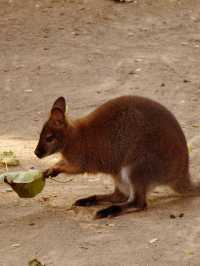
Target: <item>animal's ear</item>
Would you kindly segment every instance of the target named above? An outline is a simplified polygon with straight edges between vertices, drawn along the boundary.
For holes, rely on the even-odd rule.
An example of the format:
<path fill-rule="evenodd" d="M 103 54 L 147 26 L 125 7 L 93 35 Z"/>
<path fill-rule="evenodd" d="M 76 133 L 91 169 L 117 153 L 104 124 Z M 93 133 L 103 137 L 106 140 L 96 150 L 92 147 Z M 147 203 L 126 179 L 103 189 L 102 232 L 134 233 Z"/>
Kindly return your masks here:
<path fill-rule="evenodd" d="M 52 107 L 52 108 L 51 112 L 55 110 L 53 109 L 59 109 L 64 115 L 66 111 L 66 102 L 64 97 L 60 97 L 58 98 L 57 98 Z"/>
<path fill-rule="evenodd" d="M 61 109 L 55 108 L 53 109 L 52 109 L 50 118 L 51 120 L 52 122 L 53 120 L 53 125 L 58 128 L 60 128 L 64 126 L 65 122 L 65 117 L 64 113 L 59 110 Z"/>
<path fill-rule="evenodd" d="M 65 119 L 66 103 L 64 97 L 59 97 L 54 103 L 52 108 L 51 111 L 51 118 L 53 122 L 56 127 L 62 127 L 65 123 Z"/>

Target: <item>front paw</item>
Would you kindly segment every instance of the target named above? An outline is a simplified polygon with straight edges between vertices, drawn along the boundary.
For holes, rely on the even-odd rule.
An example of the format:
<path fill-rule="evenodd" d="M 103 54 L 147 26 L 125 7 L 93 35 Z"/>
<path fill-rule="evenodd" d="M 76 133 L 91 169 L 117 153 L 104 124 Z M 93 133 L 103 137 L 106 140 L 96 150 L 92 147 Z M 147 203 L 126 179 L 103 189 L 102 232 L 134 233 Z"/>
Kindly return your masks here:
<path fill-rule="evenodd" d="M 59 173 L 55 168 L 52 168 L 45 170 L 43 173 L 44 178 L 54 177 L 58 175 Z"/>
<path fill-rule="evenodd" d="M 95 196 L 91 196 L 86 198 L 80 199 L 76 201 L 75 202 L 73 205 L 74 206 L 93 206 L 97 204 L 96 196 L 94 195 Z"/>
<path fill-rule="evenodd" d="M 121 207 L 116 205 L 113 205 L 107 208 L 103 209 L 102 209 L 98 211 L 97 212 L 95 216 L 95 219 L 99 219 L 109 217 L 114 217 L 119 215 L 122 211 Z"/>

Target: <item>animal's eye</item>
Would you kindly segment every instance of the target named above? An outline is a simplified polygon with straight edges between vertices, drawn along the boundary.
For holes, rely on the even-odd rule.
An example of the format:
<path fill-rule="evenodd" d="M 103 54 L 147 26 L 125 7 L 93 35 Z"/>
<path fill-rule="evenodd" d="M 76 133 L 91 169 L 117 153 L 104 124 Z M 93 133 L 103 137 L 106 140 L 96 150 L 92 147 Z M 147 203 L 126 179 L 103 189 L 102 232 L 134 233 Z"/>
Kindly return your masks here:
<path fill-rule="evenodd" d="M 48 142 L 52 142 L 54 139 L 54 135 L 48 135 L 46 138 L 47 143 Z"/>

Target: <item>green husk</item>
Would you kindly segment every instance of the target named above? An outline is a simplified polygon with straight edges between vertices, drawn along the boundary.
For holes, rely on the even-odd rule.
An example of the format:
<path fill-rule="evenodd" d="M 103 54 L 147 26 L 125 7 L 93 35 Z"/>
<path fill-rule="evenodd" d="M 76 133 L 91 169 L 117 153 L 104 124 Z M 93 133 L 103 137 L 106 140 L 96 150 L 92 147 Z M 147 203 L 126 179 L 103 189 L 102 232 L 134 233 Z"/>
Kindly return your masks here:
<path fill-rule="evenodd" d="M 12 187 L 13 190 L 17 193 L 19 197 L 26 198 L 30 198 L 34 197 L 42 191 L 45 185 L 45 180 L 41 171 L 35 170 L 30 170 L 28 171 L 11 172 L 7 172 L 5 173 L 0 175 L 0 182 L 5 182 Z"/>

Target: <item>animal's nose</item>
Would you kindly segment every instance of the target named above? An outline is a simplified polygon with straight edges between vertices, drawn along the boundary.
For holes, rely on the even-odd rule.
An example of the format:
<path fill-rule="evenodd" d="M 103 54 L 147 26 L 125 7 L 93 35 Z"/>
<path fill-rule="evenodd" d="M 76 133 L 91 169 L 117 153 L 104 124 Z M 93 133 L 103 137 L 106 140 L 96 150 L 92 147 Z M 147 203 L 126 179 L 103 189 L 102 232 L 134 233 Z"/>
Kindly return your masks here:
<path fill-rule="evenodd" d="M 37 148 L 36 148 L 34 152 L 35 154 L 38 158 L 42 158 L 42 154 L 40 150 Z"/>

